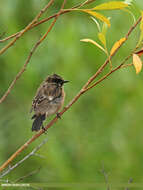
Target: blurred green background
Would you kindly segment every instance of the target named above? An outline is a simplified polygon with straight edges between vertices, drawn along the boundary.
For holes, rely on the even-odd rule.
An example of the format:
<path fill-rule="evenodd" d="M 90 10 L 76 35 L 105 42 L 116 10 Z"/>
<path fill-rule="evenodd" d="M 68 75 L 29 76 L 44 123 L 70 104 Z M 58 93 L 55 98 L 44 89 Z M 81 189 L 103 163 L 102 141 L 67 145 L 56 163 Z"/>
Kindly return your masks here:
<path fill-rule="evenodd" d="M 13 181 L 41 167 L 39 172 L 23 180 L 23 182 L 38 182 L 42 183 L 53 182 L 90 182 L 105 182 L 103 174 L 99 171 L 104 167 L 106 172 L 109 173 L 109 182 L 126 182 L 131 178 L 136 182 L 143 182 L 143 130 L 142 126 L 143 120 L 143 71 L 137 76 L 133 67 L 118 71 L 109 77 L 109 78 L 81 97 L 62 117 L 52 128 L 50 128 L 47 135 L 43 135 L 39 138 L 17 157 L 12 164 L 16 163 L 26 155 L 47 137 L 48 141 L 37 153 L 44 157 L 34 156 L 30 158 L 4 178 Z M 10 94 L 0 106 L 0 165 L 34 134 L 31 130 L 32 121 L 29 112 L 35 92 L 40 83 L 51 73 L 56 73 L 71 81 L 65 87 L 66 94 L 65 105 L 74 97 L 84 84 L 97 70 L 99 66 L 103 64 L 106 57 L 102 51 L 90 44 L 80 42 L 80 39 L 89 38 L 96 40 L 98 43 L 97 34 L 98 30 L 96 25 L 87 14 L 76 12 L 61 15 L 55 26 L 46 39 L 39 47 L 33 55 L 27 69 L 22 76 L 17 82 Z M 0 57 L 1 68 L 0 69 L 0 97 L 4 94 L 11 82 L 25 62 L 32 47 L 42 34 L 47 31 L 50 21 L 39 26 L 29 31 L 11 48 Z M 24 28 L 46 4 L 45 0 L 40 1 L 36 0 L 27 1 L 23 0 L 1 0 L 0 13 L 1 11 L 0 26 L 0 33 L 6 32 L 5 36 L 10 35 Z M 133 23 L 133 17 L 126 12 L 120 11 L 103 11 L 104 15 L 111 18 L 111 26 L 108 30 L 107 35 L 108 49 L 110 49 L 115 41 L 123 37 Z M 126 44 L 120 50 L 113 60 L 113 66 L 117 66 L 134 48 L 139 35 L 139 27 L 137 27 Z M 133 4 L 134 6 L 130 9 L 137 20 L 143 7 L 142 0 L 136 0 Z M 55 13 L 61 5 L 62 0 L 56 2 L 44 15 L 44 17 Z M 68 8 L 80 2 L 75 0 L 71 1 L 68 0 L 66 6 Z M 97 1 L 87 6 L 92 7 L 98 4 L 106 1 Z M 47 123 L 54 117 L 52 116 L 44 122 Z M 0 44 L 1 49 L 8 42 Z M 109 71 L 109 67 L 105 70 L 104 74 Z"/>

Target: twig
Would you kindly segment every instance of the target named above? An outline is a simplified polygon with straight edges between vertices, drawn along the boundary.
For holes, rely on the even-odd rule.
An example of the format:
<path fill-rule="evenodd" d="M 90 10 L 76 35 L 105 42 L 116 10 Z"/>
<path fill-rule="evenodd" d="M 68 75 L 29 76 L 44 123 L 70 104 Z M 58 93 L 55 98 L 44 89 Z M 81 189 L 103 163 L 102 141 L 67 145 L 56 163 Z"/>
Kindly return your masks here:
<path fill-rule="evenodd" d="M 123 64 L 121 64 L 115 68 L 105 75 L 100 79 L 92 85 L 88 87 L 87 87 L 85 91 L 87 91 L 91 89 L 104 80 L 114 72 L 120 69 L 121 67 L 122 69 Z"/>
<path fill-rule="evenodd" d="M 2 38 L 5 34 L 5 33 L 4 31 L 1 35 L 0 33 L 0 38 Z"/>
<path fill-rule="evenodd" d="M 47 18 L 43 19 L 40 21 L 32 25 L 29 29 L 30 30 L 37 26 L 50 20 L 51 19 L 56 17 L 58 13 L 55 14 Z M 15 37 L 20 34 L 23 30 L 20 31 L 9 36 L 5 38 L 0 40 L 0 43 L 4 42 L 10 39 Z M 75 6 L 70 9 L 72 9 L 79 8 L 83 6 L 91 3 L 97 0 L 89 0 L 87 1 L 86 1 Z M 61 14 L 60 15 L 70 12 L 72 11 L 70 10 L 61 10 Z"/>
<path fill-rule="evenodd" d="M 109 182 L 108 178 L 108 174 L 106 172 L 104 168 L 104 167 L 103 165 L 101 172 L 103 174 L 105 181 L 105 182 L 107 186 L 107 190 L 110 190 Z"/>
<path fill-rule="evenodd" d="M 16 33 L 15 33 L 5 38 L 0 40 L 0 43 L 4 42 L 12 38 L 13 38 L 18 35 L 21 31 Z"/>
<path fill-rule="evenodd" d="M 38 46 L 39 44 L 39 40 L 35 45 L 30 52 L 30 53 L 25 63 L 22 68 L 18 73 L 15 78 L 11 83 L 9 87 L 2 97 L 1 96 L 0 103 L 2 103 L 11 91 L 16 82 L 20 77 L 24 71 L 25 71 L 28 64 L 34 52 Z"/>
<path fill-rule="evenodd" d="M 85 90 L 81 90 L 69 104 L 58 114 L 63 115 L 63 113 L 67 111 L 78 99 L 81 95 L 101 82 L 110 75 L 114 72 L 123 67 L 121 66 L 124 64 L 120 64 L 120 65 L 108 73 L 103 77 L 97 81 L 94 85 L 94 86 L 91 86 L 89 87 Z M 27 148 L 27 146 L 33 142 L 35 140 L 42 134 L 46 131 L 40 130 L 39 132 L 30 139 L 21 147 L 3 164 L 0 168 L 0 171 L 2 171 L 14 158 L 26 148 Z M 58 117 L 55 117 L 45 128 L 46 130 L 52 126 L 58 119 Z"/>
<path fill-rule="evenodd" d="M 129 184 L 133 182 L 133 179 L 131 177 L 128 182 Z M 128 186 L 126 189 L 125 187 L 125 190 L 129 190 Z"/>
<path fill-rule="evenodd" d="M 135 28 L 140 22 L 141 21 L 141 17 L 139 17 L 139 18 L 136 22 L 129 30 L 127 33 L 125 38 L 127 39 L 121 44 L 120 44 L 116 50 L 117 51 L 113 51 L 115 52 L 108 58 L 107 59 L 103 65 L 99 68 L 95 74 L 95 75 L 92 76 L 84 86 L 83 89 L 86 90 L 86 89 L 92 82 L 92 80 L 93 82 L 96 77 L 97 79 L 97 77 L 103 70 L 107 65 L 112 58 L 121 47 L 127 40 L 132 32 Z"/>
<path fill-rule="evenodd" d="M 14 182 L 14 183 L 18 183 L 20 181 L 24 180 L 25 178 L 29 178 L 29 177 L 34 175 L 35 174 L 36 174 L 40 171 L 41 167 L 39 167 L 39 168 L 21 177 L 15 181 Z M 34 187 L 31 185 L 31 188 L 39 190 L 43 190 L 35 187 Z"/>
<path fill-rule="evenodd" d="M 133 63 L 128 64 L 122 65 L 122 68 L 129 67 L 129 66 L 133 66 Z"/>
<path fill-rule="evenodd" d="M 34 46 L 31 51 L 24 65 L 20 71 L 18 73 L 15 78 L 10 85 L 8 89 L 4 94 L 0 100 L 0 104 L 2 103 L 11 91 L 14 86 L 16 82 L 21 76 L 26 69 L 27 66 L 33 54 L 37 48 L 41 43 L 47 36 L 48 34 L 51 30 L 56 22 L 56 21 L 59 16 L 61 12 L 59 10 L 59 14 L 55 18 L 49 27 L 46 33 L 42 36 L 40 40 L 38 40 L 38 41 Z"/>
<path fill-rule="evenodd" d="M 0 175 L 0 179 L 1 178 L 5 176 L 10 173 L 10 172 L 16 168 L 26 160 L 30 157 L 34 155 L 35 155 L 35 154 L 48 140 L 48 138 L 45 139 L 35 148 L 27 155 L 21 160 L 19 161 L 14 165 L 10 167 Z M 21 177 L 20 179 L 15 182 L 22 180 L 21 179 Z"/>
<path fill-rule="evenodd" d="M 45 11 L 51 6 L 54 1 L 55 0 L 50 0 L 50 1 L 38 14 L 33 20 L 33 21 L 26 26 L 24 30 L 23 28 L 22 32 L 21 30 L 17 36 L 16 34 L 16 38 L 13 40 L 7 45 L 0 50 L 0 55 L 4 53 L 7 49 L 13 45 L 14 45 L 14 44 L 24 33 L 30 29 L 33 24 L 35 24 Z"/>
<path fill-rule="evenodd" d="M 67 13 L 68 13 L 77 8 L 81 8 L 83 6 L 91 3 L 97 1 L 95 0 L 90 0 L 86 1 L 82 3 L 80 3 L 80 4 L 75 6 L 70 9 L 63 10 L 61 11 L 61 15 Z M 44 23 L 57 16 L 57 13 L 47 18 L 43 19 L 32 26 L 31 29 L 39 25 Z"/>
<path fill-rule="evenodd" d="M 90 86 L 87 87 L 86 90 L 87 91 L 96 86 L 96 85 L 104 80 L 110 75 L 114 72 L 120 69 L 121 68 L 130 67 L 128 66 L 133 66 L 132 62 L 131 64 L 125 64 L 125 62 L 129 60 L 133 54 L 138 48 L 137 46 L 131 53 L 131 54 L 124 59 L 120 64 L 120 65 L 111 70 L 109 71 L 111 72 L 109 72 L 97 81 Z"/>
<path fill-rule="evenodd" d="M 7 183 L 12 182 L 10 180 L 6 179 L 0 179 L 0 182 Z"/>
<path fill-rule="evenodd" d="M 41 129 L 39 132 L 38 132 L 30 139 L 15 152 L 0 168 L 0 172 L 1 171 L 11 163 L 15 158 L 16 157 L 25 149 L 34 141 L 40 136 L 56 122 L 56 121 L 60 118 L 56 117 L 52 120 L 51 120 L 45 128 L 45 130 Z M 87 82 L 81 89 L 77 95 L 73 98 L 67 106 L 63 108 L 63 109 L 59 114 L 60 116 L 64 114 L 64 112 L 65 112 L 79 99 L 81 95 L 88 91 L 90 87 L 88 87 L 91 83 L 102 71 L 107 64 L 108 64 L 109 60 L 108 58 L 105 62 L 98 70 Z M 118 66 L 118 67 L 111 71 L 101 79 L 95 83 L 97 83 L 98 84 L 106 78 L 112 73 L 116 71 L 117 70 L 122 67 L 122 64 Z M 135 25 L 131 27 L 131 28 L 127 34 L 127 39 L 132 32 L 135 27 L 136 27 L 139 22 L 140 18 L 139 18 Z M 116 52 L 118 51 L 121 46 L 119 46 Z M 112 56 L 113 56 L 116 54 L 114 53 Z"/>
<path fill-rule="evenodd" d="M 33 175 L 39 172 L 41 168 L 40 166 L 39 168 L 31 172 L 26 175 L 21 177 L 14 182 L 15 183 L 16 183 L 23 180 L 24 179 Z"/>

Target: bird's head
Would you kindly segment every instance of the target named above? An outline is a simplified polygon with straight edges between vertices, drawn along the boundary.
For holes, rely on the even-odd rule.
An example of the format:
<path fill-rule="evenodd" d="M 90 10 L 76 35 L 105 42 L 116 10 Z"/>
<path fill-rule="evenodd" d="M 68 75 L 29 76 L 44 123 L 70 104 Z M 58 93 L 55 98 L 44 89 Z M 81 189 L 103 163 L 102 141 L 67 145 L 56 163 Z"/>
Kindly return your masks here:
<path fill-rule="evenodd" d="M 48 83 L 56 84 L 58 86 L 63 86 L 63 84 L 68 82 L 70 81 L 65 80 L 60 76 L 56 74 L 53 74 L 49 76 L 48 77 L 46 80 Z"/>

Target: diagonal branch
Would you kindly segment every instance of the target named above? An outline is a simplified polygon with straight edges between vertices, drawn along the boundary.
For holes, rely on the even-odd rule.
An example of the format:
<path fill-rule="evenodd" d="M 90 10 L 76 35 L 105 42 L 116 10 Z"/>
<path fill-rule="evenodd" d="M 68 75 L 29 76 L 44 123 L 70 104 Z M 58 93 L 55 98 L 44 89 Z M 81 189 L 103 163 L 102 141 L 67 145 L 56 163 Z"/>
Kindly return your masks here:
<path fill-rule="evenodd" d="M 30 157 L 34 155 L 48 140 L 48 138 L 45 139 L 35 148 L 27 155 L 21 160 L 19 161 L 14 165 L 10 167 L 0 175 L 0 179 L 1 178 L 5 176 L 10 173 L 10 172 L 16 168 L 26 160 Z"/>
<path fill-rule="evenodd" d="M 85 90 L 92 82 L 93 81 L 94 81 L 96 77 L 97 79 L 97 77 L 103 70 L 105 68 L 112 58 L 117 52 L 121 47 L 128 39 L 130 35 L 132 32 L 140 22 L 142 18 L 143 17 L 139 17 L 139 18 L 133 26 L 131 26 L 131 27 L 125 36 L 125 40 L 126 39 L 123 43 L 120 44 L 116 50 L 117 51 L 113 51 L 115 52 L 108 58 L 107 59 L 103 65 L 99 68 L 95 74 L 95 75 L 92 76 L 84 86 L 83 89 Z"/>
<path fill-rule="evenodd" d="M 15 39 L 14 39 L 7 45 L 0 50 L 0 55 L 4 53 L 8 48 L 15 44 L 16 41 L 26 32 L 30 29 L 33 24 L 35 24 L 45 11 L 51 6 L 54 1 L 55 0 L 50 0 L 50 1 L 38 14 L 33 20 L 33 21 L 26 26 L 25 29 L 24 29 L 18 33 L 18 36 L 17 34 Z"/>
<path fill-rule="evenodd" d="M 41 130 L 34 135 L 33 135 L 31 139 L 30 139 L 15 152 L 0 168 L 0 172 L 1 171 L 9 165 L 21 152 L 25 149 L 34 141 L 45 132 L 46 129 L 47 130 L 57 121 L 59 117 L 58 116 L 56 117 L 48 123 L 49 124 L 45 127 L 45 130 L 41 129 Z M 87 82 L 81 89 L 77 94 L 69 103 L 66 107 L 64 107 L 62 111 L 59 114 L 60 116 L 64 114 L 64 112 L 66 112 L 81 96 L 83 94 L 89 90 L 90 88 L 90 86 L 88 90 L 88 87 L 90 83 L 100 74 L 108 63 L 109 61 L 109 59 L 108 58 L 105 62 L 98 70 Z M 117 70 L 123 67 L 121 63 L 118 67 L 111 71 L 106 75 L 94 84 L 94 86 L 95 86 L 101 82 L 110 75 Z M 127 40 L 133 30 L 139 23 L 141 19 L 139 18 L 137 22 L 132 26 L 126 36 Z M 112 56 L 113 57 L 117 51 L 118 51 L 121 46 L 121 44 L 116 51 Z"/>
<path fill-rule="evenodd" d="M 122 68 L 128 67 L 134 65 L 132 63 L 130 64 L 125 64 L 127 60 L 128 61 L 136 50 L 138 48 L 135 48 L 130 55 L 125 58 L 120 65 L 116 67 L 109 72 L 97 81 L 90 86 L 87 87 L 86 90 L 87 91 L 96 86 L 96 85 L 104 80 L 114 72 Z"/>
<path fill-rule="evenodd" d="M 33 175 L 39 172 L 41 168 L 39 166 L 39 168 L 29 173 L 24 176 L 23 176 L 16 180 L 15 181 L 14 183 L 18 183 L 20 181 L 25 180 L 23 179 L 28 178 Z"/>
<path fill-rule="evenodd" d="M 70 9 L 63 10 L 61 11 L 61 15 L 67 13 L 68 13 L 75 9 L 83 7 L 83 6 L 91 3 L 97 1 L 95 0 L 86 0 L 86 1 L 75 6 Z M 58 13 L 55 14 L 47 18 L 43 19 L 40 21 L 34 24 L 33 25 L 31 28 L 31 29 L 39 25 L 44 23 L 57 16 Z"/>
<path fill-rule="evenodd" d="M 31 58 L 33 54 L 37 48 L 41 43 L 47 36 L 49 32 L 50 32 L 56 22 L 57 19 L 61 13 L 61 9 L 49 27 L 47 31 L 37 42 L 32 49 L 25 63 L 22 68 L 18 73 L 15 78 L 10 85 L 8 89 L 5 93 L 0 100 L 0 104 L 2 103 L 11 91 L 14 86 L 16 82 L 21 76 L 26 69 L 27 66 L 30 61 Z"/>
<path fill-rule="evenodd" d="M 56 17 L 58 13 L 55 14 L 47 18 L 43 19 L 40 21 L 36 23 L 35 23 L 32 25 L 31 26 L 29 29 L 30 30 L 37 26 L 50 20 L 51 20 L 51 19 Z M 86 0 L 86 1 L 75 6 L 70 9 L 72 9 L 79 8 L 83 6 L 91 3 L 97 0 Z M 20 34 L 23 30 L 20 30 L 22 31 L 13 34 L 5 38 L 0 40 L 0 43 L 4 42 L 10 39 L 15 37 Z M 60 15 L 70 12 L 72 11 L 70 10 L 61 10 L 61 14 Z"/>

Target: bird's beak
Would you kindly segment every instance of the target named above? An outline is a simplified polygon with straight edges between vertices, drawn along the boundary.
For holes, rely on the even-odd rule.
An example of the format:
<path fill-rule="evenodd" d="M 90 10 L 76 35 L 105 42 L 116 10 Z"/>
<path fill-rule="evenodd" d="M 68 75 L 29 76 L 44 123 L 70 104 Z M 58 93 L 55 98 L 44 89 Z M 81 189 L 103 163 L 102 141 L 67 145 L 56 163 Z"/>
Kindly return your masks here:
<path fill-rule="evenodd" d="M 68 80 L 64 80 L 63 83 L 68 83 L 69 81 Z"/>

